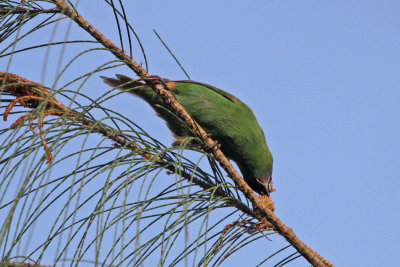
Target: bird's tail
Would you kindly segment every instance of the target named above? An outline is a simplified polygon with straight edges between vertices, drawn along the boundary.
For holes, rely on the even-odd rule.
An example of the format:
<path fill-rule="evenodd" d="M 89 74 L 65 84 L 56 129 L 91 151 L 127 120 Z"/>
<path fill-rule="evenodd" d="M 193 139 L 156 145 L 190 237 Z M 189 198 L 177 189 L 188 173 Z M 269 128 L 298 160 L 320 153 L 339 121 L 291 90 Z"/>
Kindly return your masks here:
<path fill-rule="evenodd" d="M 147 84 L 143 82 L 138 79 L 134 80 L 129 77 L 119 74 L 116 74 L 116 78 L 111 78 L 100 76 L 106 84 L 114 88 L 124 91 L 141 98 L 151 105 L 154 109 L 156 104 L 161 105 L 163 104 L 162 99 L 158 96 L 156 92 L 151 89 Z"/>
<path fill-rule="evenodd" d="M 135 80 L 131 78 L 124 75 L 118 74 L 116 74 L 116 78 L 111 78 L 103 76 L 100 76 L 106 84 L 114 88 L 117 88 L 122 90 L 131 89 L 139 86 L 143 86 L 146 85 L 145 83 L 138 80 Z"/>

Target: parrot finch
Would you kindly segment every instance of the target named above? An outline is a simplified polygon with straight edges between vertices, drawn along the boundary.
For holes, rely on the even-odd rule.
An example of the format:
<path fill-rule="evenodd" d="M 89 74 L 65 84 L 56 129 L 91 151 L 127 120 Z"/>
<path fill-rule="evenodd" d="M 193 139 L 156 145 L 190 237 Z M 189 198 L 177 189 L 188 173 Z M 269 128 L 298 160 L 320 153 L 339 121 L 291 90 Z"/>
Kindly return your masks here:
<path fill-rule="evenodd" d="M 197 123 L 219 143 L 221 151 L 238 165 L 244 179 L 251 188 L 259 194 L 268 196 L 273 189 L 271 181 L 273 159 L 266 142 L 265 136 L 252 111 L 248 106 L 232 95 L 222 90 L 207 84 L 188 80 L 171 81 L 162 79 L 180 103 Z M 156 111 L 159 116 L 165 120 L 168 127 L 173 133 L 176 140 L 173 144 L 177 145 L 193 134 L 189 129 L 164 103 L 161 97 L 146 84 L 117 73 L 116 78 L 101 77 L 108 86 L 124 90 L 143 99 Z"/>

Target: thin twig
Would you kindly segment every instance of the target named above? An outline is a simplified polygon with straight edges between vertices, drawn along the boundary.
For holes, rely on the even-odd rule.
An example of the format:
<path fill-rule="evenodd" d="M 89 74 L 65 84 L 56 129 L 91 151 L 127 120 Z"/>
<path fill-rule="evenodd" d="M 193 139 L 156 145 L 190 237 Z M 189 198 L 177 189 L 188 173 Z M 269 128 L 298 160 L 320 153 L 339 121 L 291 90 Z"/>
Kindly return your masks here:
<path fill-rule="evenodd" d="M 191 80 L 190 76 L 188 74 L 179 61 L 169 48 L 155 29 L 153 29 L 153 31 L 164 46 L 170 54 L 174 59 L 179 66 L 182 70 L 189 80 Z"/>
<path fill-rule="evenodd" d="M 1 262 L 0 260 L 0 266 L 5 267 L 53 267 L 49 265 L 39 265 L 35 263 L 21 262 L 10 261 L 8 262 Z"/>
<path fill-rule="evenodd" d="M 23 14 L 27 14 L 25 13 L 32 14 L 47 13 L 54 14 L 61 13 L 61 11 L 59 8 L 45 9 L 35 9 L 18 8 L 14 8 L 12 9 L 1 9 L 0 11 L 0 15 L 4 15 Z"/>

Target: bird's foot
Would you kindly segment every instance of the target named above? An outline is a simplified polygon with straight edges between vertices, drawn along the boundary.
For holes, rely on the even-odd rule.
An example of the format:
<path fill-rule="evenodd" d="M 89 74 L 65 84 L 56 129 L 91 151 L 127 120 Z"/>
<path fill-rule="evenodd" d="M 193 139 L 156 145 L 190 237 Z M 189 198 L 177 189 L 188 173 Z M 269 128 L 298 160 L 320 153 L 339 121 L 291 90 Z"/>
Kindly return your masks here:
<path fill-rule="evenodd" d="M 206 136 L 206 137 L 211 138 L 212 138 L 212 134 L 211 133 L 207 133 Z"/>
<path fill-rule="evenodd" d="M 213 140 L 211 144 L 207 145 L 209 144 L 205 144 L 205 148 L 212 151 L 216 149 L 218 149 L 222 146 L 221 145 L 218 141 Z M 208 133 L 206 135 L 207 138 L 212 138 L 212 134 Z"/>
<path fill-rule="evenodd" d="M 217 142 L 219 141 L 213 141 L 212 144 L 208 145 L 207 144 L 203 145 L 200 144 L 196 138 L 190 137 L 176 137 L 176 139 L 172 144 L 173 147 L 187 147 L 196 149 L 200 149 L 198 150 L 205 148 L 206 150 L 210 150 L 212 151 L 217 148 L 219 148 L 222 146 Z M 211 134 L 207 134 L 207 137 L 211 137 Z"/>
<path fill-rule="evenodd" d="M 197 142 L 196 138 L 190 137 L 175 136 L 176 139 L 172 144 L 173 147 L 177 147 L 184 148 L 184 147 L 197 149 L 201 149 L 203 147 Z"/>
<path fill-rule="evenodd" d="M 154 84 L 154 83 L 157 84 L 164 84 L 164 80 L 160 77 L 156 75 L 151 75 L 147 76 L 141 79 L 146 82 L 150 82 Z"/>
<path fill-rule="evenodd" d="M 214 151 L 212 150 L 218 149 L 222 146 L 221 145 L 218 141 L 212 141 L 212 143 L 210 144 L 205 144 L 205 148 L 208 150 Z"/>
<path fill-rule="evenodd" d="M 198 150 L 202 149 L 202 146 L 199 144 L 187 142 L 186 144 L 186 142 L 182 142 L 177 140 L 178 141 L 176 141 L 172 143 L 172 147 L 185 148 L 185 147 L 187 148 L 200 149 Z"/>

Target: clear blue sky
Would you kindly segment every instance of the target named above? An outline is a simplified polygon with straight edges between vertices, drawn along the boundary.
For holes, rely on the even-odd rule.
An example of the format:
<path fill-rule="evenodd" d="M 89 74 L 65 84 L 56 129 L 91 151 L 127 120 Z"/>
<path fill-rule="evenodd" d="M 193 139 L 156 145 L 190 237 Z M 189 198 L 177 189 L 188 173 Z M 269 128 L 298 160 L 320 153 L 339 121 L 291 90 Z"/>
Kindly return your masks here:
<path fill-rule="evenodd" d="M 230 92 L 251 106 L 266 134 L 268 143 L 274 156 L 273 178 L 277 191 L 272 194 L 276 207 L 276 214 L 304 241 L 338 266 L 399 266 L 400 178 L 399 172 L 400 162 L 400 1 L 195 1 L 133 1 L 126 5 L 128 17 L 142 40 L 150 63 L 150 73 L 173 79 L 186 78 L 154 35 L 151 29 L 156 29 L 174 52 L 194 80 L 208 83 Z M 121 97 L 121 103 L 115 103 L 114 108 L 121 108 L 121 112 L 128 113 L 127 108 L 131 109 L 133 114 L 141 112 L 140 116 L 132 115 L 132 119 L 167 144 L 172 141 L 172 137 L 160 119 L 138 99 Z M 92 8 L 93 1 L 82 0 L 78 7 L 84 16 L 117 43 L 118 39 L 113 22 L 113 15 L 102 6 Z M 40 82 L 41 66 L 36 69 L 33 57 L 26 62 L 30 68 L 22 67 L 17 57 L 10 66 L 10 71 Z M 230 266 L 240 266 L 264 247 L 238 255 Z M 100 94 L 107 88 L 98 81 L 93 81 L 93 90 Z M 292 266 L 307 266 L 303 260 L 293 262 Z M 49 74 L 45 82 L 50 83 L 53 77 Z M 81 32 L 81 38 L 89 39 Z M 124 74 L 131 75 L 127 69 Z"/>

